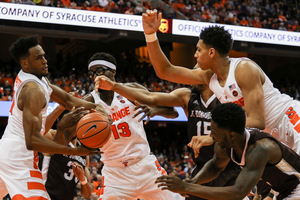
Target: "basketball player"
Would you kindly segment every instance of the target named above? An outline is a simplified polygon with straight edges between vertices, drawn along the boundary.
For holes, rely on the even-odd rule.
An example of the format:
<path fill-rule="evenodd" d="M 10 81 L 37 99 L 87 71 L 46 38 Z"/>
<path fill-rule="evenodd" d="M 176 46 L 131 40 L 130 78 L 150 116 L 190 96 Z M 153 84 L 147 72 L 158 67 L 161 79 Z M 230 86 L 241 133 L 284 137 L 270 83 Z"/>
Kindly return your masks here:
<path fill-rule="evenodd" d="M 133 118 L 136 112 L 134 103 L 133 103 L 121 95 L 113 91 L 98 90 L 98 91 L 93 90 L 88 96 L 84 97 L 85 100 L 101 104 L 107 111 L 110 116 L 113 120 L 112 129 L 113 133 L 110 139 L 100 150 L 104 152 L 101 156 L 101 161 L 105 164 L 102 170 L 103 184 L 104 188 L 103 192 L 100 196 L 100 200 L 113 199 L 119 199 L 128 200 L 140 198 L 147 200 L 167 200 L 180 199 L 184 198 L 175 193 L 162 191 L 154 183 L 157 177 L 167 172 L 162 168 L 154 155 L 150 155 L 150 150 L 145 131 L 143 126 L 143 122 Z M 114 77 L 116 74 L 116 68 L 117 64 L 115 59 L 112 55 L 101 52 L 95 54 L 90 58 L 88 67 L 89 75 L 93 80 L 97 76 L 103 75 L 114 81 Z M 179 115 L 173 108 L 169 108 L 167 113 L 165 108 L 159 108 L 157 114 L 175 118 Z M 145 88 L 137 84 L 131 83 L 127 83 L 128 86 L 134 87 Z"/>
<path fill-rule="evenodd" d="M 40 154 L 39 167 L 41 169 L 45 183 L 46 190 L 52 200 L 73 200 L 76 191 L 76 187 L 79 182 L 81 194 L 85 199 L 90 199 L 93 189 L 91 185 L 91 181 L 89 169 L 89 156 L 83 156 L 60 154 L 55 154 L 53 155 L 45 153 L 44 154 Z M 58 143 L 74 148 L 78 146 L 79 142 L 76 136 L 76 124 L 73 129 L 66 132 L 64 132 L 64 140 L 60 140 Z M 60 105 L 47 116 L 56 119 L 66 109 Z M 52 140 L 53 140 L 56 134 L 57 130 L 52 129 L 44 136 Z M 64 121 L 60 120 L 61 126 L 70 126 Z M 64 112 L 62 115 L 65 116 Z"/>
<path fill-rule="evenodd" d="M 156 72 L 159 78 L 174 82 L 185 84 L 207 84 L 221 102 L 221 103 L 232 102 L 242 106 L 246 112 L 247 118 L 246 127 L 253 127 L 265 130 L 279 140 L 287 145 L 299 154 L 300 152 L 300 126 L 299 122 L 300 108 L 300 102 L 292 99 L 290 96 L 280 93 L 278 89 L 274 88 L 271 81 L 257 64 L 248 58 L 229 58 L 228 54 L 231 49 L 233 41 L 229 32 L 223 29 L 224 27 L 213 26 L 206 28 L 201 32 L 195 55 L 194 55 L 197 60 L 197 65 L 201 68 L 193 70 L 172 65 L 162 52 L 155 34 L 160 24 L 161 12 L 157 15 L 157 11 L 148 11 L 143 14 L 143 21 L 144 33 L 146 34 L 147 46 L 150 58 Z"/>
<path fill-rule="evenodd" d="M 100 83 L 96 85 L 101 89 L 112 90 L 124 96 L 130 100 L 136 100 L 141 103 L 158 106 L 179 106 L 183 108 L 188 119 L 188 138 L 194 146 L 198 145 L 199 147 L 198 141 L 201 136 L 208 135 L 210 134 L 211 111 L 216 105 L 220 103 L 216 97 L 209 88 L 205 84 L 199 85 L 193 85 L 192 89 L 184 88 L 180 88 L 175 90 L 170 93 L 151 92 L 143 90 L 131 88 L 122 84 L 114 82 L 105 76 L 101 76 L 96 78 Z M 218 177 L 212 181 L 203 185 L 216 187 L 221 186 L 228 186 L 233 185 L 240 171 L 240 167 L 231 161 Z M 209 161 L 214 156 L 214 144 L 211 145 L 202 147 L 200 151 L 198 150 L 193 157 L 196 167 L 193 171 L 192 176 L 193 177 L 198 173 L 208 160 Z M 190 195 L 185 199 L 194 200 L 202 200 L 203 198 Z M 245 199 L 249 199 L 246 196 Z"/>
<path fill-rule="evenodd" d="M 211 131 L 210 135 L 216 143 L 215 146 L 215 155 L 202 169 L 193 180 L 193 183 L 187 183 L 180 180 L 178 177 L 164 176 L 159 177 L 156 182 L 161 189 L 181 193 L 187 193 L 209 199 L 224 199 L 237 200 L 241 199 L 253 188 L 260 178 L 271 186 L 273 190 L 278 192 L 277 200 L 296 200 L 300 199 L 300 183 L 299 179 L 300 171 L 300 156 L 287 146 L 283 144 L 268 133 L 255 129 L 245 129 L 245 125 L 246 119 L 245 112 L 239 105 L 232 103 L 218 104 L 212 112 Z M 242 169 L 234 185 L 226 187 L 210 187 L 199 185 L 194 183 L 203 183 L 214 179 L 227 165 L 230 159 L 242 167 Z"/>
<path fill-rule="evenodd" d="M 74 110 L 71 114 L 76 116 L 69 123 L 70 127 L 77 123 L 82 116 L 90 112 L 89 110 L 83 111 L 83 109 L 91 109 L 96 107 L 96 105 L 79 99 L 68 94 L 61 89 L 53 85 L 46 80 L 44 76 L 48 75 L 48 66 L 45 57 L 45 52 L 39 44 L 36 36 L 29 36 L 31 37 L 20 38 L 10 47 L 10 51 L 13 57 L 22 68 L 17 75 L 14 85 L 14 95 L 11 109 L 9 115 L 8 123 L 3 136 L 0 142 L 1 157 L 0 162 L 1 167 L 0 172 L 0 200 L 9 192 L 12 199 L 24 199 L 28 198 L 41 200 L 50 199 L 45 189 L 43 182 L 42 175 L 37 166 L 38 158 L 37 151 L 41 152 L 62 154 L 75 155 L 84 155 L 98 153 L 98 151 L 81 146 L 74 148 L 68 147 L 57 143 L 48 139 L 43 136 L 46 130 L 47 125 L 46 120 L 46 114 L 47 108 L 50 98 L 70 110 L 73 107 L 85 107 Z M 63 131 L 58 128 L 57 137 L 61 136 Z"/>

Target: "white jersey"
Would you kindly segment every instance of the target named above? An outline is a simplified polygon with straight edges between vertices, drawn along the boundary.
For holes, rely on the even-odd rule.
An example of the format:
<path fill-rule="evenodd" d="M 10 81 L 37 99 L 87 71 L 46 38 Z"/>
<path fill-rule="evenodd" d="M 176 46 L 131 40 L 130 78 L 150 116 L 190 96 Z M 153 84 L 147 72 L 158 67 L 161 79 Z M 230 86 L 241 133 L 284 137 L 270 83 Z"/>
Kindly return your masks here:
<path fill-rule="evenodd" d="M 283 116 L 284 116 L 290 105 L 293 100 L 289 95 L 281 94 L 279 90 L 273 87 L 273 84 L 264 72 L 265 80 L 263 85 L 264 99 L 265 104 L 266 128 L 266 132 L 271 132 L 273 128 L 277 128 L 279 125 Z M 209 85 L 210 89 L 212 90 L 222 104 L 223 103 L 232 102 L 244 107 L 244 100 L 242 92 L 237 83 L 235 77 L 235 70 L 239 63 L 243 60 L 251 60 L 247 58 L 230 58 L 230 66 L 228 76 L 224 87 L 221 87 L 218 81 L 216 73 L 211 77 Z"/>
<path fill-rule="evenodd" d="M 38 98 L 45 98 L 47 104 L 42 110 L 42 122 L 43 126 L 41 132 L 43 134 L 45 127 L 47 106 L 50 99 L 50 94 L 53 93 L 45 78 L 39 79 L 34 75 L 23 72 L 21 69 L 15 80 L 14 87 L 14 94 L 12 106 L 9 115 L 8 123 L 3 136 L 0 142 L 0 148 L 1 156 L 0 163 L 1 167 L 0 172 L 0 198 L 1 200 L 5 194 L 9 193 L 12 199 L 19 199 L 17 198 L 26 199 L 32 198 L 39 199 L 50 199 L 46 191 L 40 170 L 39 170 L 37 165 L 38 159 L 38 153 L 27 149 L 25 139 L 25 135 L 23 125 L 23 112 L 17 107 L 17 103 L 20 92 L 25 84 L 29 82 L 36 82 L 45 93 L 45 95 Z"/>
<path fill-rule="evenodd" d="M 121 163 L 127 162 L 134 159 L 141 159 L 150 154 L 150 148 L 147 139 L 145 131 L 143 126 L 143 122 L 138 122 L 139 117 L 133 118 L 136 111 L 134 111 L 135 106 L 127 99 L 114 91 L 114 96 L 110 106 L 109 106 L 100 98 L 99 93 L 95 93 L 93 90 L 91 93 L 94 99 L 94 102 L 100 104 L 104 107 L 106 111 L 113 120 L 112 129 L 112 134 L 109 140 L 100 150 L 104 152 L 101 156 L 101 161 L 105 164 L 109 166 L 115 166 Z"/>
<path fill-rule="evenodd" d="M 42 110 L 42 123 L 41 134 L 44 135 L 45 130 L 45 126 L 47 114 L 47 109 L 50 98 L 51 92 L 52 94 L 52 89 L 48 84 L 48 83 L 44 77 L 41 80 L 37 78 L 37 77 L 33 75 L 20 70 L 15 80 L 14 87 L 14 93 L 13 102 L 9 113 L 8 124 L 6 128 L 4 133 L 3 138 L 11 137 L 15 137 L 15 136 L 19 137 L 22 141 L 25 141 L 25 135 L 23 125 L 23 111 L 20 110 L 17 105 L 19 95 L 24 85 L 29 82 L 33 82 L 37 83 L 44 92 L 45 94 L 46 105 Z"/>

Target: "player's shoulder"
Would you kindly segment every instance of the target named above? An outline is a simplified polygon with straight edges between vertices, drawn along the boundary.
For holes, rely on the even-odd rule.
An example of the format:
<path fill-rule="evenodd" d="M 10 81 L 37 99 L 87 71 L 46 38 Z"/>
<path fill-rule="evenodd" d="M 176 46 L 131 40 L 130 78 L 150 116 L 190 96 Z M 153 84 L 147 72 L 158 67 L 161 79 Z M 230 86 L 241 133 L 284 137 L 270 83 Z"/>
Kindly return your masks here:
<path fill-rule="evenodd" d="M 23 87 L 22 90 L 22 92 L 26 92 L 27 95 L 34 94 L 44 94 L 44 91 L 39 84 L 33 81 L 28 81 L 30 82 L 26 82 Z"/>

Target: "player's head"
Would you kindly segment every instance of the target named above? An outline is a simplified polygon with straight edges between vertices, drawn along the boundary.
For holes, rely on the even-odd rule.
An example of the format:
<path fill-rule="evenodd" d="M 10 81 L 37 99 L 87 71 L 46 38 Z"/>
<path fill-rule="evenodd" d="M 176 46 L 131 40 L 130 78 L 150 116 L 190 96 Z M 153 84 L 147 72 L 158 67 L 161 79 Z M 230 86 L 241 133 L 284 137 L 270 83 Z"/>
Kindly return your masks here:
<path fill-rule="evenodd" d="M 215 107 L 211 112 L 212 116 L 211 127 L 211 135 L 216 142 L 218 142 L 221 147 L 228 147 L 232 141 L 231 140 L 233 136 L 235 133 L 240 134 L 244 133 L 246 120 L 245 111 L 239 105 L 232 103 L 223 103 L 225 104 L 220 104 Z"/>
<path fill-rule="evenodd" d="M 202 40 L 205 45 L 210 48 L 214 48 L 221 56 L 227 56 L 232 47 L 233 43 L 233 41 L 230 33 L 226 30 L 225 30 L 223 26 L 211 26 L 204 28 L 201 32 L 199 39 Z"/>
<path fill-rule="evenodd" d="M 96 53 L 89 59 L 88 64 L 88 73 L 91 79 L 93 79 L 97 76 L 104 75 L 113 80 L 114 80 L 114 76 L 116 75 L 116 70 L 117 64 L 116 60 L 111 54 L 103 52 L 100 52 Z"/>
<path fill-rule="evenodd" d="M 27 36 L 29 37 L 24 37 L 20 38 L 11 45 L 9 49 L 10 52 L 15 61 L 20 65 L 25 72 L 33 74 L 39 77 L 40 78 L 47 75 L 48 73 L 48 68 L 47 61 L 44 56 L 45 56 L 45 53 L 43 49 L 39 44 L 37 36 Z"/>

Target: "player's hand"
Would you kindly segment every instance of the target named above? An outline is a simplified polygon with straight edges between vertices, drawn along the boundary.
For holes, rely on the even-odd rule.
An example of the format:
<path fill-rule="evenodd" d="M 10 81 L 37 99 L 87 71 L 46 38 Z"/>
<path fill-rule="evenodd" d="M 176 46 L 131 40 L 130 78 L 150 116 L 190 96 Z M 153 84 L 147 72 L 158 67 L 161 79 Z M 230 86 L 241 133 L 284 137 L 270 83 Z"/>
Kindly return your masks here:
<path fill-rule="evenodd" d="M 153 10 L 146 10 L 146 12 L 142 14 L 142 18 L 144 33 L 147 34 L 151 34 L 157 32 L 160 26 L 162 17 L 162 13 L 159 13 L 157 16 L 157 10 L 155 9 Z"/>
<path fill-rule="evenodd" d="M 134 102 L 136 106 L 134 109 L 134 110 L 138 110 L 138 109 L 140 110 L 136 112 L 133 117 L 134 118 L 141 114 L 142 113 L 144 113 L 144 115 L 138 120 L 139 122 L 143 120 L 146 116 L 147 118 L 147 120 L 143 123 L 146 124 L 150 121 L 150 118 L 156 115 L 155 111 L 156 110 L 151 107 L 145 104 L 141 104 L 137 101 L 134 101 Z"/>
<path fill-rule="evenodd" d="M 96 104 L 96 105 L 95 109 L 91 109 L 91 112 L 98 112 L 106 117 L 109 123 L 111 124 L 113 123 L 113 119 L 109 116 L 104 107 L 100 104 Z"/>
<path fill-rule="evenodd" d="M 80 181 L 84 181 L 85 178 L 84 171 L 83 167 L 78 163 L 76 162 L 72 162 L 71 165 L 72 165 L 72 169 L 74 173 L 74 174 L 79 180 Z"/>
<path fill-rule="evenodd" d="M 61 134 L 62 132 L 65 138 L 68 142 L 75 136 L 76 132 L 76 126 L 79 121 L 82 117 L 91 112 L 88 110 L 84 110 L 83 106 L 76 109 L 75 108 L 74 106 L 73 108 L 69 113 L 65 114 L 62 118 L 57 124 L 57 132 L 60 133 L 55 135 L 55 140 L 59 138 L 56 138 L 61 136 Z"/>
<path fill-rule="evenodd" d="M 162 189 L 163 190 L 170 190 L 170 191 L 182 194 L 183 194 L 187 193 L 184 191 L 185 185 L 188 183 L 183 182 L 179 177 L 175 176 L 169 176 L 163 175 L 165 176 L 161 176 L 156 179 L 155 183 L 158 183 L 158 187 Z"/>
<path fill-rule="evenodd" d="M 195 158 L 197 158 L 200 152 L 200 148 L 204 146 L 208 146 L 213 144 L 214 142 L 212 138 L 208 135 L 203 135 L 205 136 L 193 136 L 191 141 L 190 142 L 187 146 L 188 146 L 193 149 L 195 156 Z"/>
<path fill-rule="evenodd" d="M 107 77 L 103 75 L 99 76 L 97 76 L 94 81 L 95 83 L 95 91 L 98 91 L 98 89 L 107 90 L 111 90 L 113 87 L 115 83 L 116 82 L 114 82 L 110 79 Z"/>
<path fill-rule="evenodd" d="M 104 152 L 100 151 L 99 147 L 98 149 L 93 149 L 86 147 L 82 145 L 79 146 L 78 145 L 75 149 L 77 153 L 76 154 L 76 155 L 83 156 L 92 155 L 101 154 Z"/>

